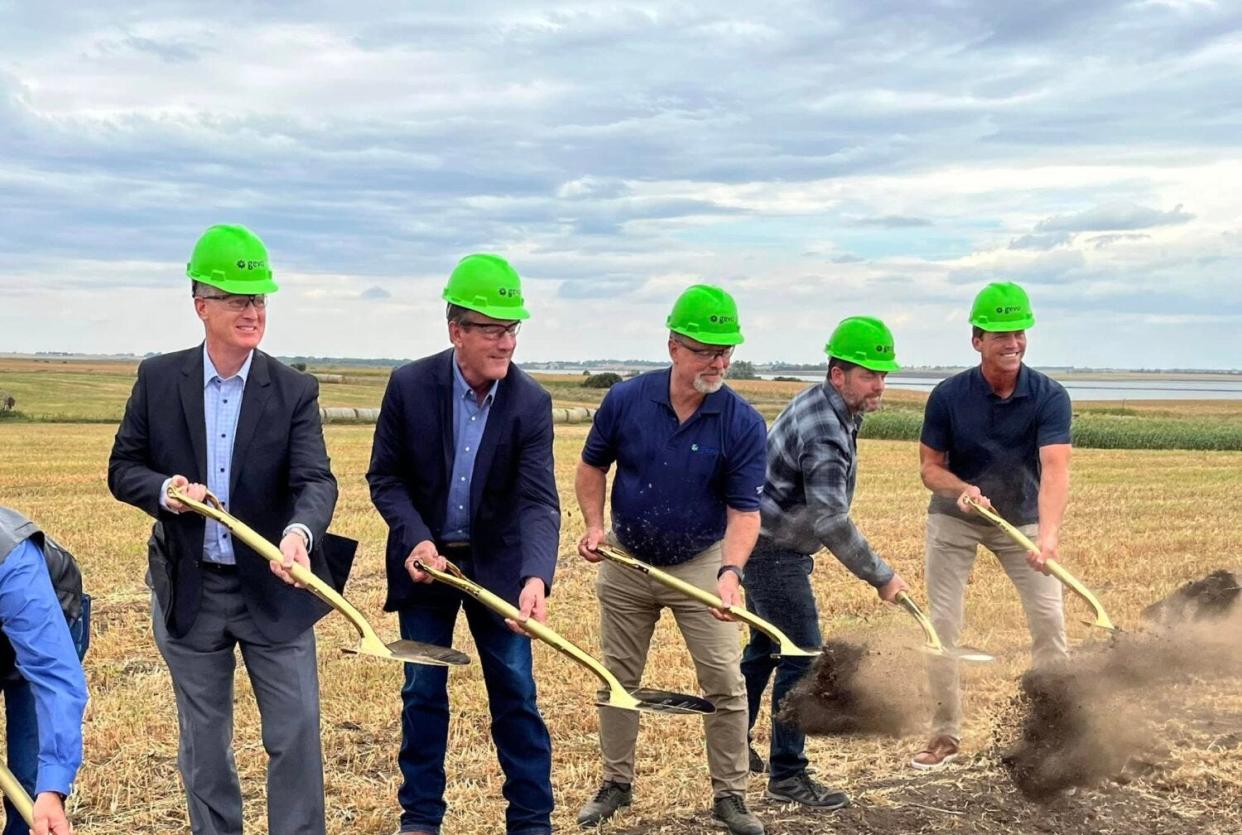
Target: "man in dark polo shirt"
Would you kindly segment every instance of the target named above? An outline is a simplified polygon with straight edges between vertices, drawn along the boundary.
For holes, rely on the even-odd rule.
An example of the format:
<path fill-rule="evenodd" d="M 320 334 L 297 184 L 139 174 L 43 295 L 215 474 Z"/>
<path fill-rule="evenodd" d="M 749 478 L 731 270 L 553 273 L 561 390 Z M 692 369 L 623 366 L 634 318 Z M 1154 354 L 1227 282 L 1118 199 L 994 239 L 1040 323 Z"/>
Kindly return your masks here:
<path fill-rule="evenodd" d="M 1062 659 L 1067 651 L 1061 587 L 1045 570 L 1045 560 L 1058 558 L 1059 532 L 1068 497 L 1071 411 L 1069 395 L 1061 385 L 1023 364 L 1028 329 L 1035 323 L 1027 293 L 1014 283 L 992 283 L 978 293 L 971 312 L 972 344 L 981 357 L 980 365 L 942 381 L 933 391 L 926 405 L 920 448 L 921 476 L 932 493 L 926 535 L 926 574 L 932 621 L 945 647 L 955 647 L 964 621 L 964 593 L 980 543 L 994 553 L 1019 593 L 1033 641 L 1033 662 L 1038 666 Z M 960 743 L 961 705 L 957 661 L 938 657 L 929 663 L 932 696 L 935 701 L 932 739 L 911 763 L 917 769 L 936 769 L 956 759 Z M 1027 552 L 970 508 L 968 498 L 991 507 L 1035 541 L 1039 552 Z"/>
<path fill-rule="evenodd" d="M 721 598 L 727 605 L 740 605 L 742 570 L 759 532 L 759 498 L 765 475 L 765 425 L 759 413 L 723 383 L 734 346 L 743 342 L 733 298 L 716 286 L 693 285 L 678 298 L 667 320 L 671 368 L 644 374 L 614 386 L 601 404 L 578 465 L 575 488 L 586 526 L 578 551 L 592 563 L 601 559 L 595 550 L 603 540 L 618 543 L 633 555 Z M 747 809 L 744 798 L 748 775 L 747 708 L 737 631 L 730 617 L 674 592 L 637 573 L 605 561 L 598 571 L 597 592 L 601 605 L 601 638 L 604 665 L 630 690 L 639 686 L 654 628 L 663 608 L 671 609 L 693 659 L 700 686 L 717 711 L 704 719 L 709 770 L 714 788 L 713 818 L 736 835 L 763 835 L 763 826 Z M 595 826 L 631 802 L 638 713 L 602 707 L 599 716 L 604 773 L 601 788 L 577 816 L 580 826 Z M 604 505 L 607 471 L 617 464 L 612 493 L 612 532 L 604 533 Z"/>

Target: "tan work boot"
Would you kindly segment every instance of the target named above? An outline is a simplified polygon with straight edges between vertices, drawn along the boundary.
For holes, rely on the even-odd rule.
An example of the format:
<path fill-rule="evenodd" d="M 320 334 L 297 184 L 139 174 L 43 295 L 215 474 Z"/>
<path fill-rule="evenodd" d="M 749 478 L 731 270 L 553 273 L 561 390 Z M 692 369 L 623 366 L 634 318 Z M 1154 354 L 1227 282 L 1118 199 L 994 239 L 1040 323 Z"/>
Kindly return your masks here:
<path fill-rule="evenodd" d="M 959 740 L 949 735 L 937 735 L 932 738 L 925 749 L 916 754 L 911 763 L 912 767 L 919 770 L 935 770 L 945 767 L 956 759 L 959 753 Z"/>

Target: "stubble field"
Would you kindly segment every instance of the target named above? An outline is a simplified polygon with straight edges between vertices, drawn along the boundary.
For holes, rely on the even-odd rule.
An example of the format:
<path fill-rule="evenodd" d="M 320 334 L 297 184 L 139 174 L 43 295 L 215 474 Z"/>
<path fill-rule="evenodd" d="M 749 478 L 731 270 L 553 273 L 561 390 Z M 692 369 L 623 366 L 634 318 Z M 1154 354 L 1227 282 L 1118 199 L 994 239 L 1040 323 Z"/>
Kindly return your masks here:
<path fill-rule="evenodd" d="M 1016 679 L 1026 667 L 1026 630 L 1016 598 L 998 566 L 985 554 L 979 559 L 969 593 L 966 641 L 996 653 L 998 664 L 965 671 L 967 757 L 953 769 L 930 778 L 912 773 L 905 763 L 924 739 L 811 739 L 809 752 L 820 779 L 849 788 L 856 799 L 852 809 L 824 816 L 762 802 L 762 779 L 752 779 L 751 799 L 772 833 L 855 831 L 1242 832 L 1242 698 L 1235 680 L 1185 682 L 1170 691 L 1162 712 L 1150 715 L 1153 743 L 1135 776 L 1041 806 L 1023 801 L 998 768 L 996 742 L 1011 735 Z M 80 831 L 93 834 L 188 831 L 176 768 L 176 719 L 168 676 L 151 639 L 148 596 L 142 580 L 149 518 L 108 496 L 104 471 L 114 429 L 110 425 L 9 423 L 0 427 L 0 497 L 52 531 L 79 556 L 96 604 L 92 644 L 86 665 L 92 697 L 86 724 L 86 761 L 70 806 Z M 1095 589 L 1118 623 L 1137 628 L 1142 607 L 1217 567 L 1238 565 L 1239 506 L 1242 502 L 1242 453 L 1081 450 L 1075 452 L 1071 506 L 1063 539 L 1065 562 Z M 340 654 L 353 636 L 343 619 L 331 615 L 318 629 L 330 833 L 383 833 L 395 830 L 400 665 Z M 699 720 L 688 717 L 645 717 L 639 743 L 635 806 L 606 832 L 705 832 L 710 793 Z M 926 494 L 917 477 L 915 443 L 864 440 L 855 521 L 921 595 Z M 553 736 L 557 828 L 573 831 L 575 810 L 596 788 L 598 773 L 592 677 L 541 644 L 535 649 L 542 708 Z M 491 833 L 503 829 L 501 779 L 488 733 L 486 700 L 477 664 L 453 671 L 447 833 Z M 370 449 L 370 427 L 330 426 L 325 434 L 342 495 L 332 528 L 362 543 L 347 595 L 387 636 L 395 636 L 395 620 L 382 612 L 384 525 L 370 504 L 363 477 Z M 826 635 L 883 636 L 881 662 L 904 681 L 923 679 L 915 625 L 821 553 L 814 579 Z M 550 624 L 592 652 L 599 646 L 592 568 L 573 554 L 582 525 L 572 495 L 572 473 L 586 427 L 558 427 L 556 459 L 564 516 Z M 264 758 L 252 695 L 239 674 L 235 742 L 250 830 L 264 831 Z M 688 656 L 666 618 L 657 631 L 645 685 L 696 693 Z M 1072 644 L 1099 639 L 1071 617 Z M 468 653 L 474 649 L 463 626 L 454 643 Z M 766 714 L 760 721 L 760 749 L 766 751 Z"/>

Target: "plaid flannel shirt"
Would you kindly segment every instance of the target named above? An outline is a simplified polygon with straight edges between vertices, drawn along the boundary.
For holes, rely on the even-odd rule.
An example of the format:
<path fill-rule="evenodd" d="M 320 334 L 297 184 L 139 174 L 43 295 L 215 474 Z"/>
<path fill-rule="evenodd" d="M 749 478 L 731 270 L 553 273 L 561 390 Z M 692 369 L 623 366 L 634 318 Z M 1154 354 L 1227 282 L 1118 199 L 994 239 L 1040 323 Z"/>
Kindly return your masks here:
<path fill-rule="evenodd" d="M 852 574 L 878 588 L 888 582 L 895 572 L 872 548 L 848 516 L 856 484 L 857 434 L 863 417 L 851 415 L 839 392 L 826 381 L 799 393 L 776 419 L 767 437 L 767 476 L 761 500 L 762 537 L 761 544 L 811 554 L 825 546 Z"/>

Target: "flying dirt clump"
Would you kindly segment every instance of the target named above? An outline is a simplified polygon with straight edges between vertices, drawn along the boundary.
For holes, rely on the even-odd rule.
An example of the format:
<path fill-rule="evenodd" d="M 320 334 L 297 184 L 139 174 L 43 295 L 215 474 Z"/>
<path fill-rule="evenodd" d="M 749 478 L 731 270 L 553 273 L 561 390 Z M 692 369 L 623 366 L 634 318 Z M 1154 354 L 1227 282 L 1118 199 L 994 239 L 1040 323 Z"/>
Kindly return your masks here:
<path fill-rule="evenodd" d="M 1242 624 L 1242 606 L 1238 606 L 1237 582 L 1232 572 L 1218 571 L 1183 587 L 1145 610 L 1156 627 L 1153 632 L 1115 635 L 1110 641 L 1080 653 L 1064 663 L 1026 672 L 1013 706 L 1019 715 L 1019 739 L 1002 757 L 1002 762 L 1020 792 L 1032 800 L 1045 800 L 1072 786 L 1088 786 L 1120 774 L 1133 756 L 1145 750 L 1158 735 L 1153 730 L 1155 717 L 1167 718 L 1174 685 L 1242 675 L 1242 652 L 1236 639 Z"/>
<path fill-rule="evenodd" d="M 910 680 L 919 679 L 891 666 L 892 654 L 869 649 L 867 645 L 834 640 L 826 643 L 809 672 L 787 695 L 777 716 L 778 721 L 795 725 L 810 735 L 867 735 L 900 736 L 921 725 L 924 700 Z"/>

